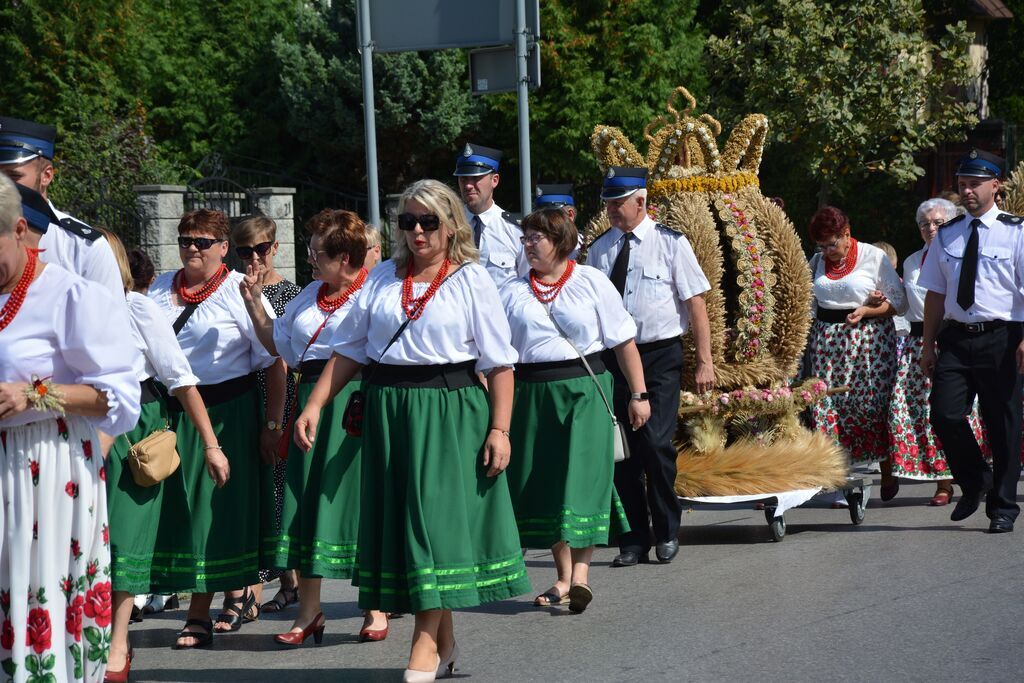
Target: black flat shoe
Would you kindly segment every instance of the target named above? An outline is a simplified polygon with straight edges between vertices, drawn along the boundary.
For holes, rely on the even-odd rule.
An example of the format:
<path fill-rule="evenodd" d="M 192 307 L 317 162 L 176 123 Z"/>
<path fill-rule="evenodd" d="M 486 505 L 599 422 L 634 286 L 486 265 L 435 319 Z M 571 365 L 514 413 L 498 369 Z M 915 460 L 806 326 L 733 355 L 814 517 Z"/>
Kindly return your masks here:
<path fill-rule="evenodd" d="M 996 515 L 991 519 L 989 528 L 987 533 L 993 534 L 1008 533 L 1013 531 L 1014 523 L 1008 516 L 1002 515 Z"/>
<path fill-rule="evenodd" d="M 976 494 L 972 495 L 963 493 L 953 509 L 950 517 L 951 521 L 961 521 L 968 518 L 977 511 L 980 501 L 980 496 Z"/>
<path fill-rule="evenodd" d="M 674 539 L 666 542 L 656 544 L 655 550 L 655 554 L 659 562 L 663 564 L 670 563 L 678 553 L 679 547 L 678 540 Z"/>
<path fill-rule="evenodd" d="M 648 563 L 648 551 L 641 552 L 628 550 L 622 552 L 614 558 L 611 564 L 612 567 L 628 567 L 637 565 L 639 563 Z"/>

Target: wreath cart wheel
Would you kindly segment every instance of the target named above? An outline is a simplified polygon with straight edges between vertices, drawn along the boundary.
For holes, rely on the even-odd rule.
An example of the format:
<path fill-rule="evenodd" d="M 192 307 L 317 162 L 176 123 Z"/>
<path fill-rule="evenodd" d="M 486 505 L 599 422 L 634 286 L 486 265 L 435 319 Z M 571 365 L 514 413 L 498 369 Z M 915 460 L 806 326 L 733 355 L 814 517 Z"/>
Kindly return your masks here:
<path fill-rule="evenodd" d="M 769 529 L 773 542 L 780 542 L 784 539 L 786 532 L 786 524 L 783 516 L 772 519 L 769 523 Z"/>
<path fill-rule="evenodd" d="M 863 494 L 858 491 L 847 493 L 846 499 L 849 506 L 849 513 L 851 518 L 851 522 L 855 525 L 860 525 L 864 521 L 865 515 L 865 507 L 863 501 Z"/>

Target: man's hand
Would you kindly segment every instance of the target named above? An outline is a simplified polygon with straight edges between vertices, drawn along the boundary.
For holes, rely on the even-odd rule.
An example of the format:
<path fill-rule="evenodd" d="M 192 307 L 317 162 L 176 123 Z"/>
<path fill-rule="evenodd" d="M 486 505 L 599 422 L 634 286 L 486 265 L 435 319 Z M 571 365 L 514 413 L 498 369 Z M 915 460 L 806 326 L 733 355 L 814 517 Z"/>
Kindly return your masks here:
<path fill-rule="evenodd" d="M 932 377 L 937 358 L 935 350 L 934 343 L 931 344 L 925 343 L 923 347 L 919 364 L 923 372 L 928 378 Z M 1024 343 L 1017 349 L 1017 358 L 1018 370 L 1020 369 L 1022 360 L 1022 352 L 1024 352 Z"/>
<path fill-rule="evenodd" d="M 695 376 L 697 393 L 703 393 L 711 391 L 714 387 L 715 383 L 715 372 L 713 362 L 698 361 Z"/>

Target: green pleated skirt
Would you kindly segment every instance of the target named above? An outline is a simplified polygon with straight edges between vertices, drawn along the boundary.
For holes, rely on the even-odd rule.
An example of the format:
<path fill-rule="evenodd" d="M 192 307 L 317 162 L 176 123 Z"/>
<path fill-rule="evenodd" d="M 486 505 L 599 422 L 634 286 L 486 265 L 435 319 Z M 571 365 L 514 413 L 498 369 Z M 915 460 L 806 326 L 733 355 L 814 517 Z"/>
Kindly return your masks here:
<path fill-rule="evenodd" d="M 360 608 L 402 612 L 471 607 L 524 594 L 530 589 L 504 473 L 490 478 L 482 464 L 483 445 L 489 428 L 490 408 L 485 391 L 477 385 L 456 390 L 425 388 L 402 388 L 367 385 L 363 436 L 362 491 L 358 545 L 358 570 L 352 582 L 359 587 Z"/>
<path fill-rule="evenodd" d="M 512 457 L 506 473 L 520 536 L 525 548 L 548 548 L 561 541 L 578 548 L 606 544 L 629 529 L 625 514 L 614 487 L 614 428 L 607 410 L 591 378 L 585 377 L 543 382 L 517 382 L 511 423 Z M 612 397 L 612 378 L 608 372 L 597 375 L 607 396 Z"/>
<path fill-rule="evenodd" d="M 348 384 L 322 411 L 316 439 L 309 453 L 303 453 L 292 441 L 286 466 L 280 529 L 273 529 L 270 518 L 265 514 L 261 566 L 285 569 L 298 568 L 302 576 L 341 579 L 351 578 L 355 564 L 359 523 L 361 475 L 360 458 L 362 438 L 349 436 L 342 426 L 342 416 L 351 394 L 361 387 L 357 380 Z M 315 385 L 314 379 L 298 384 L 298 401 L 297 414 L 303 410 Z"/>
<path fill-rule="evenodd" d="M 111 581 L 113 590 L 139 594 L 150 593 L 150 579 L 165 482 L 149 487 L 141 487 L 135 483 L 128 465 L 127 456 L 131 444 L 136 443 L 155 431 L 165 428 L 170 422 L 164 401 L 159 399 L 142 404 L 140 418 L 134 428 L 114 441 L 106 463 L 106 478 L 109 536 L 111 555 Z"/>
<path fill-rule="evenodd" d="M 183 413 L 172 413 L 172 426 L 177 434 L 177 447 L 182 463 L 178 471 L 166 480 L 152 573 L 153 592 L 166 593 L 177 591 L 211 592 L 238 589 L 258 581 L 260 516 L 258 432 L 260 427 L 261 411 L 258 393 L 254 388 L 241 395 L 207 409 L 211 423 L 230 466 L 230 479 L 223 488 L 218 489 L 207 472 L 203 443 L 191 420 Z"/>

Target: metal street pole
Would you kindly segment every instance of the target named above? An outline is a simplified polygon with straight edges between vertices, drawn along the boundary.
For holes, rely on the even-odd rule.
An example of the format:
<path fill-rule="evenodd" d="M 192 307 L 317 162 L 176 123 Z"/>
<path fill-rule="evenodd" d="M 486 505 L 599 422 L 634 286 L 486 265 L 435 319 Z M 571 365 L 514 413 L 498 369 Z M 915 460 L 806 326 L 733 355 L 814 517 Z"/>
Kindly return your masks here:
<path fill-rule="evenodd" d="M 358 13 L 361 61 L 361 72 L 363 91 L 364 123 L 367 173 L 367 187 L 369 222 L 381 229 L 385 235 L 387 230 L 381 224 L 377 167 L 374 88 L 372 60 L 374 48 L 370 25 L 369 0 L 359 0 Z"/>
<path fill-rule="evenodd" d="M 527 36 L 525 0 L 516 0 L 515 33 L 516 67 L 520 165 L 520 183 L 521 211 L 524 216 L 530 211 L 532 202 L 531 162 L 530 156 L 528 91 L 529 79 L 527 67 Z"/>

